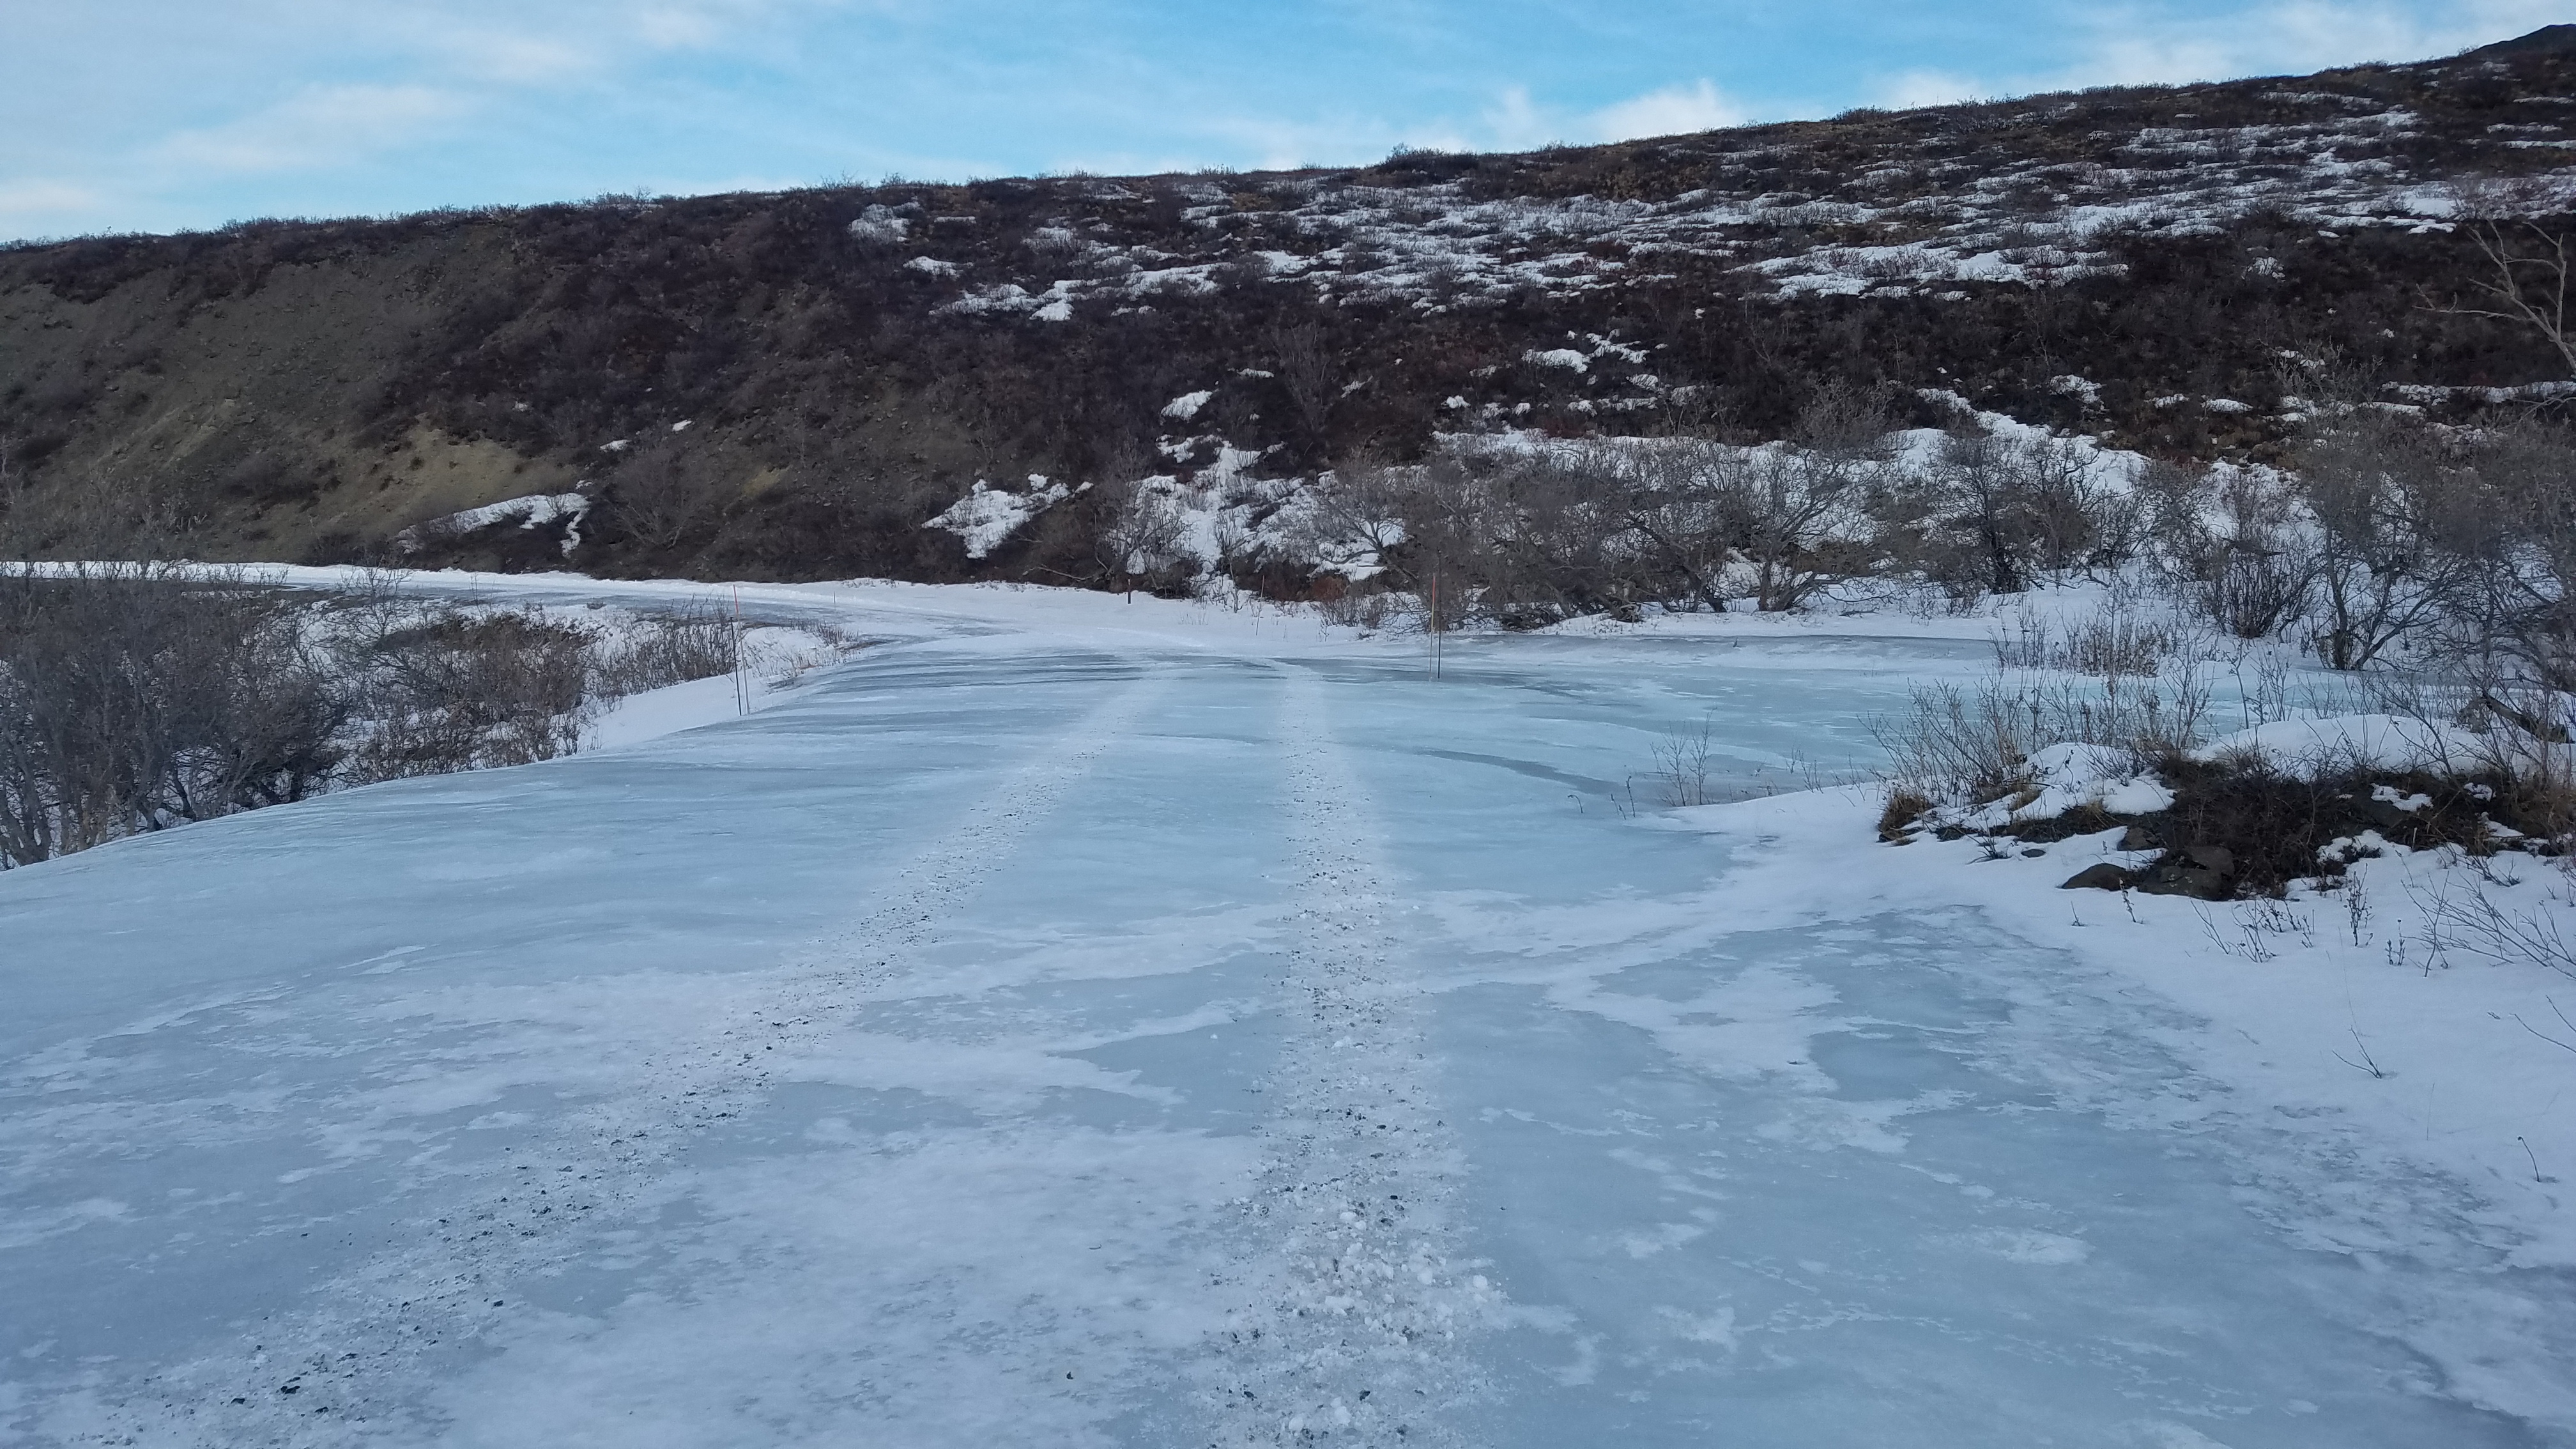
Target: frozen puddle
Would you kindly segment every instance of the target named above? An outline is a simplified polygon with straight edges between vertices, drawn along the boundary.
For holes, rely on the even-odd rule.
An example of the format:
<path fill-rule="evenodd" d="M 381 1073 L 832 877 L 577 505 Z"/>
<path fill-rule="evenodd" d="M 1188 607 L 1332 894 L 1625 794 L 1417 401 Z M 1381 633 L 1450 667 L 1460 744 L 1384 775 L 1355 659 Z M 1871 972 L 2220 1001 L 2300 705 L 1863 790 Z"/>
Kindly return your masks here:
<path fill-rule="evenodd" d="M 2515 1378 L 2518 1403 L 2569 1397 L 2565 1283 L 2506 1263 L 2450 1182 L 2386 1176 L 2239 1108 L 2170 1049 L 2191 1023 L 1960 912 L 1739 928 L 1726 846 L 1631 819 L 1628 783 L 1663 724 L 1712 719 L 1719 789 L 1865 750 L 1862 719 L 1902 695 L 1896 647 L 1838 640 L 1802 662 L 1701 647 L 1606 653 L 1547 639 L 1461 649 L 1438 685 L 1401 661 L 1242 635 L 1184 646 L 1140 628 L 1052 632 L 928 618 L 761 715 L 601 756 L 359 792 L 120 845 L 0 879 L 0 1443 L 603 1445 L 2137 1445 L 2142 1449 L 2571 1444 L 2570 1423 L 2506 1417 L 2455 1366 Z"/>

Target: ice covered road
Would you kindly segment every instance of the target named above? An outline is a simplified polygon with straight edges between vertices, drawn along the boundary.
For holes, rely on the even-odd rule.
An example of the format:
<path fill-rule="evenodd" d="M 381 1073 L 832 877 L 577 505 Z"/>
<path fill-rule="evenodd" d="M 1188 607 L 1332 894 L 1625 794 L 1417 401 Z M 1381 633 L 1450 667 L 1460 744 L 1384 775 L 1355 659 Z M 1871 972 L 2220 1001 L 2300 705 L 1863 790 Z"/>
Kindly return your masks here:
<path fill-rule="evenodd" d="M 396 784 L 189 828 L 0 878 L 0 1444 L 902 1446 L 2452 1446 L 2568 1444 L 2564 1429 L 2483 1408 L 2421 1344 L 2563 1333 L 2564 1287 L 2503 1268 L 2439 1182 L 2338 1177 L 2170 1053 L 2170 1012 L 2006 935 L 1972 911 L 1880 910 L 1834 879 L 1799 900 L 1744 888 L 1735 846 L 1618 807 L 1665 725 L 1713 719 L 1720 790 L 1871 754 L 1863 719 L 1901 699 L 1905 669 L 1983 647 L 1814 640 L 1794 649 L 1530 639 L 1460 649 L 1434 684 L 1410 653 L 1317 645 L 1315 628 L 1131 630 L 1092 604 L 1081 627 L 889 610 L 879 644 L 754 717 L 539 767 Z M 2319 1227 L 2366 1200 L 2419 1236 L 2363 1252 Z"/>

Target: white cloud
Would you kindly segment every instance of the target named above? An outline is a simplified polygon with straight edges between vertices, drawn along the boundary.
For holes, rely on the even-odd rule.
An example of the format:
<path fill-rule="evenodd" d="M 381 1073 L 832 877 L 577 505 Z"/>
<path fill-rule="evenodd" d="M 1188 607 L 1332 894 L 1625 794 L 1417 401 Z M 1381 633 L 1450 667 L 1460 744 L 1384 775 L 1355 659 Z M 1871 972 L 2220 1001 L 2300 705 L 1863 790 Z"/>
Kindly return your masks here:
<path fill-rule="evenodd" d="M 1933 71 L 1905 72 L 1876 87 L 1881 103 L 1894 106 L 1934 105 L 1970 98 L 2039 93 L 2105 85 L 2176 84 L 2260 75 L 2288 75 L 2369 62 L 2404 62 L 2443 56 L 2563 20 L 2563 0 L 2481 0 L 2431 7 L 2390 0 L 2284 0 L 2247 8 L 2221 18 L 2173 14 L 2139 5 L 2085 8 L 2073 16 L 2072 61 L 2053 70 L 2008 76 L 1968 77 Z"/>
<path fill-rule="evenodd" d="M 1262 169 L 1369 164 L 1399 145 L 1433 151 L 1521 151 L 1556 143 L 1603 142 L 1704 130 L 1743 123 L 1748 117 L 1710 81 L 1701 79 L 1650 91 L 1589 112 L 1543 104 L 1523 85 L 1505 85 L 1473 119 L 1431 118 L 1400 125 L 1381 116 L 1348 113 L 1301 120 L 1238 116 L 1201 118 L 1196 129 L 1227 142 L 1242 164 Z M 1093 154 L 1058 163 L 1109 173 L 1124 169 L 1178 169 L 1179 163 L 1134 155 Z"/>
<path fill-rule="evenodd" d="M 1295 121 L 1272 116 L 1218 115 L 1198 117 L 1192 130 L 1221 142 L 1220 149 L 1166 153 L 1100 151 L 1065 156 L 1054 163 L 1060 168 L 1077 167 L 1103 174 L 1137 171 L 1188 170 L 1217 161 L 1259 169 L 1365 165 L 1380 159 L 1398 144 L 1424 150 L 1474 150 L 1480 141 L 1468 131 L 1439 122 L 1403 128 L 1379 116 L 1339 112 Z M 1000 174 L 992 162 L 974 174 Z"/>
<path fill-rule="evenodd" d="M 106 204 L 106 198 L 90 187 L 37 177 L 0 181 L 0 235 L 17 236 L 64 235 L 95 219 Z"/>
<path fill-rule="evenodd" d="M 595 47 L 520 32 L 466 31 L 439 37 L 433 46 L 455 70 L 472 79 L 508 85 L 540 85 L 556 83 L 599 70 L 606 59 Z"/>
<path fill-rule="evenodd" d="M 656 49 L 699 49 L 713 44 L 721 33 L 721 27 L 715 18 L 698 9 L 676 6 L 654 6 L 636 16 L 636 31 L 646 44 Z"/>
<path fill-rule="evenodd" d="M 1607 142 L 1701 131 L 1745 123 L 1750 118 L 1745 110 L 1725 97 L 1709 79 L 1701 78 L 1691 82 L 1671 85 L 1587 112 L 1540 105 L 1523 86 L 1506 87 L 1484 111 L 1472 142 L 1462 138 L 1451 144 L 1501 150 L 1524 150 L 1555 142 Z"/>
<path fill-rule="evenodd" d="M 1611 141 L 1703 131 L 1742 124 L 1749 118 L 1741 108 L 1726 100 L 1709 79 L 1702 78 L 1689 85 L 1677 85 L 1644 94 L 1591 113 L 1589 133 L 1593 139 Z"/>
<path fill-rule="evenodd" d="M 1943 105 L 1976 98 L 1989 92 L 1970 79 L 1938 70 L 1916 69 L 1884 79 L 1871 89 L 1872 103 L 1886 108 L 1905 109 Z"/>
<path fill-rule="evenodd" d="M 315 86 L 276 106 L 217 126 L 175 133 L 159 145 L 161 159 L 181 166 L 236 173 L 298 171 L 344 163 L 421 138 L 472 109 L 467 97 L 431 85 L 351 85 Z"/>
<path fill-rule="evenodd" d="M 1526 86 L 1510 86 L 1482 113 L 1482 141 L 1489 148 L 1508 150 L 1526 149 L 1565 139 L 1567 133 L 1554 112 L 1544 112 L 1534 104 Z"/>
<path fill-rule="evenodd" d="M 2371 61 L 2403 62 L 2441 55 L 2519 34 L 2565 17 L 2559 0 L 2491 0 L 2434 8 L 2370 0 L 2287 0 L 2242 10 L 2222 20 L 2161 15 L 2128 7 L 2088 13 L 2084 26 L 2094 35 L 2082 58 L 2050 81 L 2052 85 L 2175 83 L 2264 74 L 2290 74 Z"/>

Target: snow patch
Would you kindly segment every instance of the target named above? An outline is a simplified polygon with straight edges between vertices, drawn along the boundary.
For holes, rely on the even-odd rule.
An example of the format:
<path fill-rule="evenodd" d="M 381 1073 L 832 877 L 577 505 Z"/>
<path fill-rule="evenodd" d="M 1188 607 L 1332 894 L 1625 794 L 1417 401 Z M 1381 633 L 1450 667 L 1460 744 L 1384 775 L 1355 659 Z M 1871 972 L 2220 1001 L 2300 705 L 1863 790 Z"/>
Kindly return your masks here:
<path fill-rule="evenodd" d="M 984 558 L 1026 521 L 1082 489 L 1051 481 L 1043 475 L 1032 474 L 1024 492 L 1008 492 L 994 489 L 984 480 L 975 481 L 969 493 L 924 525 L 957 534 L 964 541 L 968 558 Z"/>
<path fill-rule="evenodd" d="M 405 553 L 418 552 L 428 534 L 470 532 L 515 521 L 522 529 L 532 529 L 563 520 L 570 520 L 561 551 L 568 556 L 580 543 L 579 527 L 592 503 L 578 492 L 546 495 L 526 495 L 468 509 L 404 529 L 395 536 L 396 545 Z"/>

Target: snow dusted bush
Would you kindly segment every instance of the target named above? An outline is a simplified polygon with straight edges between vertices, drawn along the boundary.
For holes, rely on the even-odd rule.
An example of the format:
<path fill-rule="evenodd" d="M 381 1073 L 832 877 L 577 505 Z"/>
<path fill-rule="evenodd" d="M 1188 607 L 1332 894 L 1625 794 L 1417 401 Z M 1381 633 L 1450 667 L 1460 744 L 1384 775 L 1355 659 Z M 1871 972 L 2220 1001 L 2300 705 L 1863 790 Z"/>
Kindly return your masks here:
<path fill-rule="evenodd" d="M 1873 733 L 1887 756 L 1891 800 L 1898 795 L 1932 805 L 1992 800 L 2030 788 L 2030 759 L 2045 742 L 2040 736 L 2041 715 L 1996 681 L 1967 690 L 1947 683 L 1915 687 L 1904 717 L 1874 722 Z"/>
<path fill-rule="evenodd" d="M 2049 747 L 2086 747 L 2116 754 L 2127 774 L 2145 774 L 2198 743 L 2210 700 L 2211 645 L 2129 587 L 2114 586 L 2097 609 L 2061 627 L 2028 609 L 1995 636 L 1996 672 L 1970 687 L 1944 683 L 1915 687 L 1905 716 L 1878 721 L 1873 729 L 1890 758 L 1889 789 L 1935 806 L 1975 806 L 2039 789 L 2034 763 Z"/>
<path fill-rule="evenodd" d="M 253 587 L 237 575 L 121 564 L 0 577 L 0 868 L 33 863 L 118 838 L 380 780 L 542 760 L 575 751 L 605 703 L 623 695 L 732 671 L 741 663 L 737 625 L 707 608 L 611 624 L 567 619 L 540 609 L 493 609 L 405 600 L 388 581 L 336 596 Z"/>
<path fill-rule="evenodd" d="M 736 671 L 742 663 L 740 625 L 709 602 L 638 622 L 641 627 L 606 634 L 592 643 L 588 663 L 589 692 L 610 699 Z"/>
<path fill-rule="evenodd" d="M 2355 672 L 2383 665 L 2434 665 L 2565 689 L 2576 681 L 2576 503 L 2576 445 L 2563 426 L 2534 418 L 2493 422 L 2478 428 L 2443 427 L 2387 408 L 2346 403 L 2320 406 L 2288 469 L 2151 467 L 2141 475 L 2154 561 L 2177 595 L 2224 632 L 2240 639 L 2293 638 L 2327 668 Z"/>
<path fill-rule="evenodd" d="M 362 726 L 352 760 L 352 783 L 537 761 L 573 752 L 597 704 L 589 686 L 592 631 L 530 609 L 477 613 L 449 609 L 368 632 L 354 639 L 348 676 Z"/>
<path fill-rule="evenodd" d="M 302 635 L 297 605 L 226 578 L 187 577 L 153 566 L 101 566 L 50 577 L 0 577 L 0 867 L 32 863 L 130 834 L 301 798 L 329 787 L 347 758 L 340 736 L 352 710 L 346 690 Z"/>

